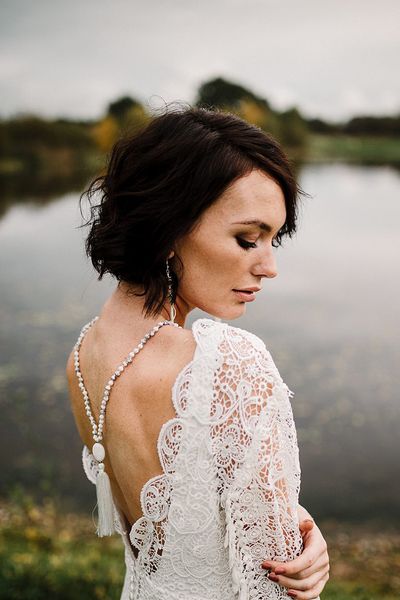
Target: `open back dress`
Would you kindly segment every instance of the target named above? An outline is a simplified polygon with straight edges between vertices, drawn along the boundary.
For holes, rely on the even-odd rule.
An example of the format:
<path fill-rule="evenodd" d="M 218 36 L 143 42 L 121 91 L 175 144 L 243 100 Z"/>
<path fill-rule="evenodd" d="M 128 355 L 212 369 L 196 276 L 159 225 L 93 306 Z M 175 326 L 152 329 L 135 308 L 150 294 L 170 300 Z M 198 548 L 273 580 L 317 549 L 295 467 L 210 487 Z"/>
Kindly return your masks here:
<path fill-rule="evenodd" d="M 265 560 L 289 561 L 299 555 L 303 548 L 297 512 L 300 483 L 300 470 L 297 439 L 290 400 L 292 393 L 283 381 L 263 341 L 249 331 L 207 318 L 198 318 L 191 327 L 196 344 L 193 359 L 178 373 L 171 392 L 175 416 L 162 426 L 158 438 L 158 453 L 161 466 L 160 474 L 147 481 L 140 492 L 142 516 L 131 526 L 114 503 L 114 526 L 124 542 L 126 571 L 121 600 L 257 600 L 289 598 L 286 588 L 269 580 L 260 564 Z M 83 451 L 83 466 L 88 479 L 95 484 L 99 464 L 85 445 Z"/>

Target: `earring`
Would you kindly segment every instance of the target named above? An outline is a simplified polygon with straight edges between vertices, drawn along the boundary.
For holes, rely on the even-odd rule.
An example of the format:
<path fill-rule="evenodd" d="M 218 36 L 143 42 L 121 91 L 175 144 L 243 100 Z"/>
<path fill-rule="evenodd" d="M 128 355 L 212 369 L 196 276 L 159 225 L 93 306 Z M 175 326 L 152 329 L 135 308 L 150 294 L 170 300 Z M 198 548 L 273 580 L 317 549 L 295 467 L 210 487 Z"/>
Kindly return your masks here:
<path fill-rule="evenodd" d="M 170 310 L 170 319 L 173 323 L 174 321 L 176 316 L 176 312 L 175 305 L 173 301 L 172 282 L 168 260 L 167 258 L 166 260 L 166 272 L 168 283 L 168 294 L 171 307 Z"/>

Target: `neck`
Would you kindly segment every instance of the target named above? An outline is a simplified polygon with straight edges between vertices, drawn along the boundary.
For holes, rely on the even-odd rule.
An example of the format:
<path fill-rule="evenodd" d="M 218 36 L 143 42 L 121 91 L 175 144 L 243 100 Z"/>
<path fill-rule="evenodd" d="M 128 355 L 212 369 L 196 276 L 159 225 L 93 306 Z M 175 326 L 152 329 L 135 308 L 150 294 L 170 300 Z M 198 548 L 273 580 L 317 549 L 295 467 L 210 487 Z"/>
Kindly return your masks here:
<path fill-rule="evenodd" d="M 121 280 L 118 284 L 110 298 L 106 303 L 107 309 L 116 309 L 119 318 L 125 318 L 140 317 L 151 324 L 155 323 L 162 320 L 171 320 L 170 308 L 172 308 L 168 299 L 157 315 L 145 317 L 143 309 L 144 305 L 144 296 L 136 296 L 132 293 L 142 293 L 144 289 L 139 286 L 133 286 Z M 174 321 L 184 328 L 187 313 L 191 310 L 181 297 L 177 295 L 175 302 L 176 315 Z"/>

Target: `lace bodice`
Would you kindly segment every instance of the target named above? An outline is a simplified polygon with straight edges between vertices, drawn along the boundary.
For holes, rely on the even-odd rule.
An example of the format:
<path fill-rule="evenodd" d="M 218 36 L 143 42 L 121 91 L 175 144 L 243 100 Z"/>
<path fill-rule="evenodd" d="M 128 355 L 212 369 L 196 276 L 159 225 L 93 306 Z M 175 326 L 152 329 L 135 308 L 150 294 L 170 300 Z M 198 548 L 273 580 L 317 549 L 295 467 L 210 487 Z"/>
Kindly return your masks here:
<path fill-rule="evenodd" d="M 260 564 L 267 559 L 290 561 L 301 553 L 302 545 L 297 513 L 300 473 L 296 432 L 289 398 L 292 394 L 282 379 L 264 343 L 251 332 L 206 318 L 199 318 L 191 325 L 197 347 L 193 359 L 178 375 L 172 389 L 172 400 L 176 415 L 162 426 L 158 440 L 158 451 L 162 472 L 143 486 L 140 498 L 143 516 L 128 530 L 122 516 L 115 506 L 115 524 L 125 544 L 126 577 L 121 599 L 126 600 L 256 600 L 289 598 L 284 588 L 268 579 Z M 85 445 L 83 452 L 83 465 L 88 478 L 95 483 L 97 463 Z"/>

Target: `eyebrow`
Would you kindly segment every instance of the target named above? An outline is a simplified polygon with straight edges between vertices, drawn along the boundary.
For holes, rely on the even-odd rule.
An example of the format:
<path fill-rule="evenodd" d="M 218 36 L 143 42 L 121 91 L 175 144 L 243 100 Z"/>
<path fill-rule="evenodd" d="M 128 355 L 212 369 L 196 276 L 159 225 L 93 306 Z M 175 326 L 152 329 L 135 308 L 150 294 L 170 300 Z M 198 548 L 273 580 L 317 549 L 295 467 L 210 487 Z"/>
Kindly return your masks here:
<path fill-rule="evenodd" d="M 254 219 L 244 221 L 240 222 L 236 222 L 232 223 L 234 224 L 257 225 L 260 229 L 269 232 L 267 233 L 271 233 L 273 229 L 270 225 L 261 221 Z"/>

